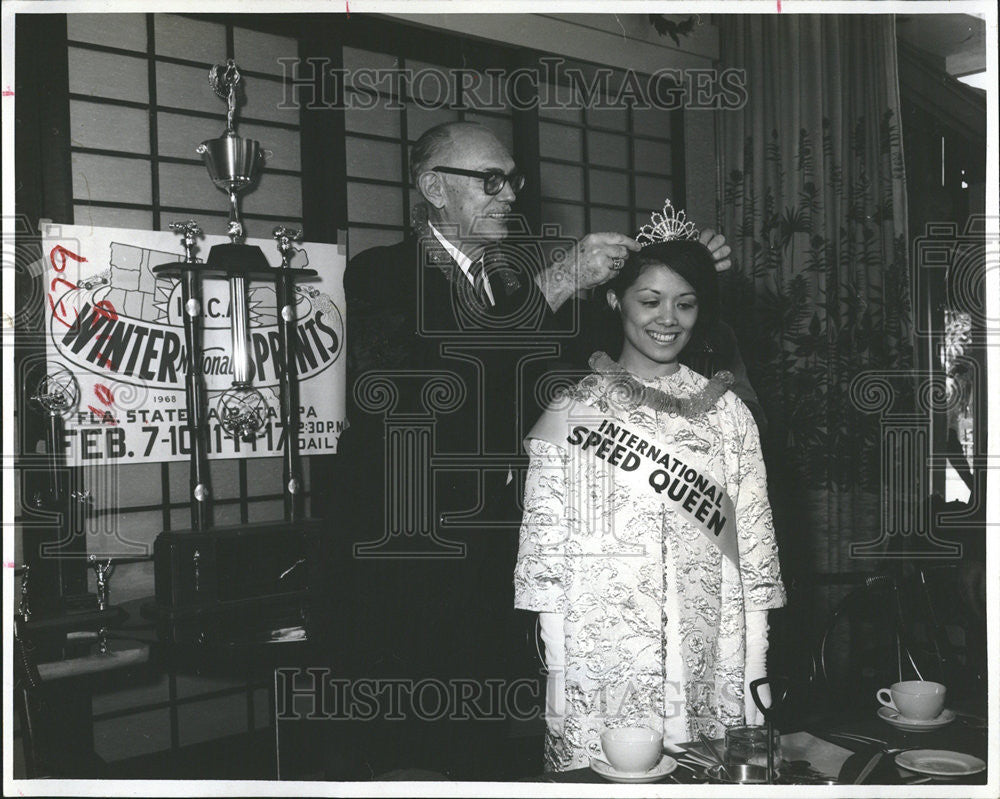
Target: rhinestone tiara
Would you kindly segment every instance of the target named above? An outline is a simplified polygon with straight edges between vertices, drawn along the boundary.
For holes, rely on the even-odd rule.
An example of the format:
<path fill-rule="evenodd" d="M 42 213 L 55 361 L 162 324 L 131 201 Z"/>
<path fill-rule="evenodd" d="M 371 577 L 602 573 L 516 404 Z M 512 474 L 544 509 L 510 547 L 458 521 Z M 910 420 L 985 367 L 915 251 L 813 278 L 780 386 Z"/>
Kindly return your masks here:
<path fill-rule="evenodd" d="M 642 226 L 636 235 L 636 239 L 643 247 L 653 244 L 679 239 L 697 239 L 700 235 L 693 222 L 687 221 L 685 210 L 675 210 L 670 200 L 666 199 L 662 211 L 653 211 L 651 215 L 651 223 Z"/>

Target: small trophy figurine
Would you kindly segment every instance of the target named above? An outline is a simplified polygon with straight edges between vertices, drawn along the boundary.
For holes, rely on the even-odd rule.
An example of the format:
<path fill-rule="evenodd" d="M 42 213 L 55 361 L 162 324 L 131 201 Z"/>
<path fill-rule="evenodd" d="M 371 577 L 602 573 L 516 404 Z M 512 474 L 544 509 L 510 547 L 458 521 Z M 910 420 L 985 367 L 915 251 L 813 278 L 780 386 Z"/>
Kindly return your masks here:
<path fill-rule="evenodd" d="M 294 258 L 294 243 L 302 241 L 303 235 L 303 231 L 280 226 L 273 228 L 272 235 L 277 243 L 282 260 L 282 268 L 290 268 L 290 263 L 293 256 Z"/>
<path fill-rule="evenodd" d="M 172 222 L 168 224 L 169 229 L 181 235 L 182 239 L 182 243 L 185 253 L 185 263 L 195 263 L 194 250 L 196 239 L 202 235 L 202 229 L 196 221 L 192 220 L 187 220 L 183 222 Z"/>
<path fill-rule="evenodd" d="M 87 557 L 88 563 L 95 573 L 97 584 L 97 597 L 99 610 L 106 610 L 109 604 L 109 580 L 115 569 L 115 565 L 111 557 L 102 565 L 94 554 Z"/>
<path fill-rule="evenodd" d="M 20 593 L 18 612 L 24 622 L 30 621 L 31 614 L 29 600 L 29 587 L 30 565 L 24 564 L 21 578 Z"/>

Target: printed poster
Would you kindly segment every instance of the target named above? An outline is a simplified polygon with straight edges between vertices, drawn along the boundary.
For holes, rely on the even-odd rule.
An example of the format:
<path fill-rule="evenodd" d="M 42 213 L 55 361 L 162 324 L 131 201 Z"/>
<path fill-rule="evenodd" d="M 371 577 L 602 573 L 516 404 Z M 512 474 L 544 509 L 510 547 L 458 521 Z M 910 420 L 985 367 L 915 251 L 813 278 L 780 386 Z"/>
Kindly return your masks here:
<path fill-rule="evenodd" d="M 151 270 L 155 265 L 184 259 L 181 237 L 175 233 L 53 224 L 43 226 L 43 253 L 47 293 L 46 344 L 49 375 L 58 372 L 61 381 L 72 383 L 64 369 L 75 377 L 80 398 L 65 412 L 65 439 L 61 444 L 69 464 L 138 463 L 188 460 L 190 448 L 184 385 L 190 359 L 185 345 L 181 280 L 158 277 Z M 299 444 L 302 455 L 333 453 L 345 421 L 345 306 L 342 281 L 346 258 L 334 244 L 298 243 L 290 267 L 317 269 L 319 276 L 296 281 L 296 361 L 300 386 Z M 250 441 L 234 438 L 222 429 L 219 419 L 219 398 L 232 384 L 229 283 L 226 279 L 206 278 L 202 280 L 203 351 L 201 355 L 207 402 L 209 459 L 280 456 L 285 433 L 280 419 L 278 327 L 275 286 L 267 281 L 248 281 L 251 375 L 262 396 L 265 422 L 257 437 Z M 274 239 L 251 239 L 246 242 L 260 247 L 271 266 L 280 266 L 281 257 Z M 197 241 L 196 258 L 203 262 L 213 245 L 230 241 L 224 236 L 206 236 Z"/>

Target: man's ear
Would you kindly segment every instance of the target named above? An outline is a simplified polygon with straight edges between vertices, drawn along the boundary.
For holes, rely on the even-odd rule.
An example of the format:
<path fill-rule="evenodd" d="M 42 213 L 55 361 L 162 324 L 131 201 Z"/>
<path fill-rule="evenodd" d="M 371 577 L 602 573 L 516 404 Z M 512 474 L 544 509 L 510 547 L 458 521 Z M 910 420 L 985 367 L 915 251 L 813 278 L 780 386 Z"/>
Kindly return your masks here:
<path fill-rule="evenodd" d="M 613 289 L 608 289 L 606 293 L 606 299 L 608 304 L 612 310 L 620 312 L 620 307 L 618 297 Z"/>
<path fill-rule="evenodd" d="M 446 200 L 444 183 L 442 177 L 438 172 L 428 171 L 422 173 L 417 180 L 417 187 L 427 202 L 435 208 L 440 209 L 445 205 Z"/>

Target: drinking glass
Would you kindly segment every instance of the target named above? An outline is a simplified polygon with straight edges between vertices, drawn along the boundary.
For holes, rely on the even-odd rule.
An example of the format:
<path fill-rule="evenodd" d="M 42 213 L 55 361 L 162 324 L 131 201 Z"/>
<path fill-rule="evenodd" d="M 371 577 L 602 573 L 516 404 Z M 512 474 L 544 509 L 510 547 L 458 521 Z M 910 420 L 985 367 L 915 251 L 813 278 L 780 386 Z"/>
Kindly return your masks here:
<path fill-rule="evenodd" d="M 727 764 L 732 765 L 747 764 L 767 766 L 767 726 L 738 726 L 727 728 L 725 735 L 725 752 L 724 756 Z M 780 732 L 776 729 L 771 731 L 774 750 L 774 762 L 777 766 L 781 761 L 780 738 Z"/>

